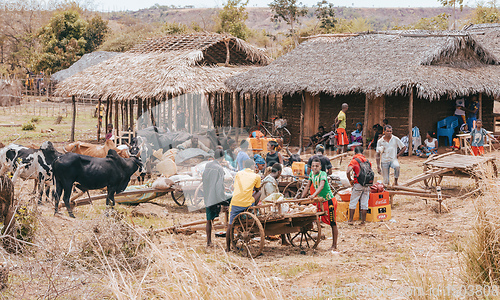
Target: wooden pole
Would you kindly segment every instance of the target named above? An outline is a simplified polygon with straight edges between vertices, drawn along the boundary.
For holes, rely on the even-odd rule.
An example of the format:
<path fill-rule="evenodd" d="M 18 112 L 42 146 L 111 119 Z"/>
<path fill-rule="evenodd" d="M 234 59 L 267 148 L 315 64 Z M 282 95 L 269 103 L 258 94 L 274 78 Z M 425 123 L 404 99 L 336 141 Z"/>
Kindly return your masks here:
<path fill-rule="evenodd" d="M 119 104 L 118 100 L 115 100 L 115 143 L 120 135 L 119 132 Z"/>
<path fill-rule="evenodd" d="M 73 142 L 75 137 L 75 132 L 76 114 L 76 99 L 74 95 L 72 97 L 72 104 L 73 112 L 72 121 L 71 134 L 70 141 Z"/>
<path fill-rule="evenodd" d="M 412 133 L 413 123 L 413 109 L 414 93 L 414 89 L 412 86 L 410 90 L 409 105 L 409 117 L 408 121 L 409 129 L 409 138 L 408 155 L 410 156 L 412 155 L 413 147 L 412 143 L 413 141 Z"/>
<path fill-rule="evenodd" d="M 131 99 L 129 102 L 129 126 L 133 132 L 134 130 L 134 99 Z"/>
<path fill-rule="evenodd" d="M 305 104 L 305 97 L 304 92 L 305 94 L 304 90 L 302 93 L 301 102 L 300 122 L 300 128 L 299 145 L 299 149 L 301 150 L 303 146 L 304 128 L 304 122 Z"/>
<path fill-rule="evenodd" d="M 142 99 L 140 98 L 138 98 L 137 115 L 137 119 L 138 121 L 141 116 L 142 114 Z M 139 127 L 138 129 L 140 129 Z"/>
<path fill-rule="evenodd" d="M 364 110 L 365 108 L 364 115 L 364 119 L 362 135 L 363 145 L 365 147 L 368 145 L 367 142 L 368 122 L 369 110 L 369 98 L 372 96 L 368 94 L 365 94 L 365 105 Z"/>
<path fill-rule="evenodd" d="M 479 106 L 478 115 L 478 119 L 482 120 L 482 112 L 483 108 L 482 101 L 482 93 L 479 93 L 478 98 Z"/>
<path fill-rule="evenodd" d="M 102 103 L 101 98 L 100 96 L 98 100 L 97 116 L 98 120 L 97 137 L 97 141 L 98 143 L 100 139 L 101 129 L 101 122 L 102 124 L 101 115 L 101 107 Z"/>

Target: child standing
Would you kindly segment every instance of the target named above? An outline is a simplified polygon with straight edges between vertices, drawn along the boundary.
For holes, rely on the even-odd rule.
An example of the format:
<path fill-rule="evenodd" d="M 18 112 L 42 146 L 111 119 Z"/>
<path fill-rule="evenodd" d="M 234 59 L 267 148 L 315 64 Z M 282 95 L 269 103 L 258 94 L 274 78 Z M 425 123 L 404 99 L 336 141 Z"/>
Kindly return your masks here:
<path fill-rule="evenodd" d="M 476 123 L 476 128 L 471 129 L 471 140 L 472 154 L 475 156 L 480 156 L 484 154 L 484 144 L 486 136 L 488 136 L 493 140 L 495 140 L 498 144 L 498 140 L 495 138 L 490 134 L 483 128 L 482 127 L 482 120 L 477 120 Z"/>
<path fill-rule="evenodd" d="M 331 226 L 332 232 L 332 243 L 331 250 L 337 250 L 337 245 L 338 229 L 336 223 L 337 200 L 334 197 L 329 185 L 327 181 L 327 175 L 325 171 L 321 171 L 321 162 L 319 158 L 313 158 L 311 165 L 311 171 L 309 175 L 309 179 L 308 184 L 304 190 L 301 198 L 305 198 L 310 189 L 310 186 L 313 185 L 315 192 L 308 197 L 312 199 L 318 196 L 323 198 L 328 201 L 323 202 L 323 208 L 328 212 L 328 216 L 322 216 L 321 219 L 322 222 Z"/>

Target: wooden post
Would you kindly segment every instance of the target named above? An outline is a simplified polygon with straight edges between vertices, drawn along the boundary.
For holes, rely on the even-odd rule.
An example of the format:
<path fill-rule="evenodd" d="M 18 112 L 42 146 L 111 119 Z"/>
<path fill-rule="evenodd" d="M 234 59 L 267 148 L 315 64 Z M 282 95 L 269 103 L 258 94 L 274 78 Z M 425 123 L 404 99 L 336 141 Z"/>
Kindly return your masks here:
<path fill-rule="evenodd" d="M 482 93 L 479 93 L 478 98 L 479 106 L 478 115 L 478 119 L 482 120 L 482 112 L 483 108 L 482 101 Z"/>
<path fill-rule="evenodd" d="M 109 119 L 110 103 L 110 99 L 108 98 L 106 102 L 106 106 L 105 119 L 105 123 L 103 125 L 104 131 L 105 129 L 105 133 L 106 135 L 107 124 L 109 123 Z"/>
<path fill-rule="evenodd" d="M 414 89 L 412 86 L 410 90 L 409 105 L 409 117 L 408 121 L 409 127 L 409 138 L 408 155 L 410 156 L 412 155 L 413 147 L 413 139 L 412 135 L 413 121 L 413 109 L 414 93 Z"/>
<path fill-rule="evenodd" d="M 70 141 L 73 142 L 74 142 L 75 135 L 75 131 L 76 115 L 76 100 L 74 94 L 72 97 L 72 104 L 73 112 L 72 121 L 71 134 Z"/>
<path fill-rule="evenodd" d="M 100 139 L 101 127 L 102 120 L 101 119 L 101 106 L 102 104 L 101 97 L 99 97 L 98 102 L 97 116 L 98 120 L 97 137 L 97 141 L 98 143 Z"/>
<path fill-rule="evenodd" d="M 129 102 L 129 126 L 133 132 L 134 130 L 134 99 L 131 99 Z"/>
<path fill-rule="evenodd" d="M 137 119 L 138 121 L 141 116 L 142 114 L 142 99 L 140 98 L 138 98 L 137 115 Z M 139 127 L 138 129 L 140 129 Z"/>
<path fill-rule="evenodd" d="M 299 149 L 301 150 L 303 146 L 304 128 L 304 121 L 305 103 L 305 97 L 304 92 L 305 94 L 304 90 L 302 93 L 301 102 L 300 125 L 300 129 L 299 144 Z"/>
<path fill-rule="evenodd" d="M 115 143 L 120 135 L 119 132 L 119 104 L 118 100 L 115 100 Z"/>
<path fill-rule="evenodd" d="M 368 123 L 369 107 L 369 99 L 373 96 L 370 94 L 365 94 L 365 105 L 363 129 L 362 136 L 363 142 L 363 146 L 366 148 L 368 146 L 367 141 Z"/>

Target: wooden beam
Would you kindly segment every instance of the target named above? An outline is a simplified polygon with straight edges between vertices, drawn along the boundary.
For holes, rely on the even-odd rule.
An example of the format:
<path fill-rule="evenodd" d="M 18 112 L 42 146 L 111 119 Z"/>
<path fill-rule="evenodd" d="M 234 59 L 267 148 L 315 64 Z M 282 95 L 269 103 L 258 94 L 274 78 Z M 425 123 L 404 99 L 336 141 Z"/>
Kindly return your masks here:
<path fill-rule="evenodd" d="M 101 128 L 102 119 L 101 118 L 101 109 L 102 101 L 100 96 L 98 100 L 97 117 L 98 121 L 97 134 L 97 142 L 101 141 L 100 140 Z"/>
<path fill-rule="evenodd" d="M 413 138 L 412 134 L 413 122 L 413 111 L 414 93 L 414 89 L 412 86 L 410 90 L 409 105 L 409 117 L 408 121 L 409 129 L 409 138 L 408 155 L 411 156 L 413 151 Z"/>
<path fill-rule="evenodd" d="M 119 104 L 118 100 L 115 100 L 115 143 L 120 135 L 119 132 Z"/>
<path fill-rule="evenodd" d="M 72 143 L 75 139 L 75 132 L 76 114 L 76 99 L 74 95 L 72 97 L 72 110 L 73 108 L 72 120 L 71 135 L 70 140 Z"/>
<path fill-rule="evenodd" d="M 363 127 L 362 136 L 363 142 L 363 146 L 366 147 L 367 145 L 367 139 L 368 125 L 369 107 L 369 98 L 370 98 L 369 94 L 365 94 L 365 106 Z"/>
<path fill-rule="evenodd" d="M 482 112 L 483 108 L 482 101 L 482 93 L 479 93 L 478 98 L 479 106 L 478 115 L 478 119 L 482 120 Z"/>
<path fill-rule="evenodd" d="M 304 128 L 304 121 L 305 103 L 305 94 L 304 90 L 301 95 L 301 104 L 300 123 L 300 129 L 299 144 L 299 148 L 301 151 L 303 146 Z"/>

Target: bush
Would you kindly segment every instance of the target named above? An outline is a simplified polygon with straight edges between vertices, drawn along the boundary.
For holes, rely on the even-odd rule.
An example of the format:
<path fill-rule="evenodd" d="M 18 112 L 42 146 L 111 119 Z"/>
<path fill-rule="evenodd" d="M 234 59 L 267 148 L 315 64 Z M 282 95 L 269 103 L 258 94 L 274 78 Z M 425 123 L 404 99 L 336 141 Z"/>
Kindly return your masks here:
<path fill-rule="evenodd" d="M 34 117 L 29 121 L 32 123 L 36 123 L 36 124 L 40 122 L 40 118 L 38 117 Z"/>
<path fill-rule="evenodd" d="M 22 130 L 25 131 L 32 131 L 36 129 L 36 128 L 35 124 L 34 124 L 30 122 L 26 123 L 22 125 Z"/>
<path fill-rule="evenodd" d="M 61 123 L 63 118 L 62 116 L 58 116 L 55 121 L 55 123 L 56 125 Z"/>

